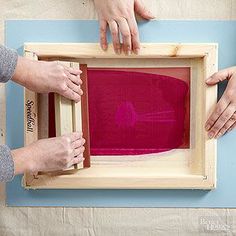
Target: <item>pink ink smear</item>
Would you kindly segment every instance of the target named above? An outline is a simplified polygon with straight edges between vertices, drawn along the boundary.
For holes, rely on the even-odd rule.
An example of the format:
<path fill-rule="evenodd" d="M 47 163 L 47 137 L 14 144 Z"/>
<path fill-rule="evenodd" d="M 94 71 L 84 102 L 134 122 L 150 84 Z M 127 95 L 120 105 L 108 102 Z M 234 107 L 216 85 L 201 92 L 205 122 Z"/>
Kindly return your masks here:
<path fill-rule="evenodd" d="M 90 140 L 91 155 L 133 155 L 140 154 L 157 153 L 181 147 L 188 148 L 189 144 L 189 82 L 169 76 L 151 73 L 147 73 L 139 71 L 126 71 L 111 69 L 88 69 L 88 87 Z"/>

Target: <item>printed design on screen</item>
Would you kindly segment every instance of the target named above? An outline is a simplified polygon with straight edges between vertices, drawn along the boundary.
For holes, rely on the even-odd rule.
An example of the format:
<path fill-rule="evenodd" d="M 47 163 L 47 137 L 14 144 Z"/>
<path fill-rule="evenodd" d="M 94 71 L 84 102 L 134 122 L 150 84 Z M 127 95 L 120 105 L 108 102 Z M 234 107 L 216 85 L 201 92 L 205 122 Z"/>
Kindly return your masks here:
<path fill-rule="evenodd" d="M 172 110 L 166 110 L 149 113 L 138 114 L 135 110 L 133 103 L 129 101 L 124 101 L 126 102 L 123 102 L 118 106 L 117 111 L 115 117 L 115 122 L 119 129 L 120 128 L 130 128 L 135 126 L 137 122 L 152 122 L 150 123 L 157 122 L 167 122 L 167 123 L 171 122 L 175 122 L 177 121 L 175 117 L 175 112 L 172 108 Z"/>
<path fill-rule="evenodd" d="M 109 68 L 100 69 L 88 68 L 88 87 L 90 138 L 91 155 L 133 155 L 154 153 L 158 153 L 179 148 L 189 148 L 189 129 L 190 125 L 189 112 L 190 93 L 189 95 L 190 75 L 190 68 L 131 68 L 127 69 Z"/>

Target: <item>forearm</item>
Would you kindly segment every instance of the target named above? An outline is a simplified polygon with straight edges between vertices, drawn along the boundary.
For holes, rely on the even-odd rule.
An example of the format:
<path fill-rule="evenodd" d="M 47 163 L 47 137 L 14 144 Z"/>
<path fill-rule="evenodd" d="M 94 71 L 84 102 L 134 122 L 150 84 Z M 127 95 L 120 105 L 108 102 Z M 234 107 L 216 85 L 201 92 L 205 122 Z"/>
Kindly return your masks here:
<path fill-rule="evenodd" d="M 35 72 L 37 72 L 37 69 L 35 69 L 35 61 L 30 60 L 20 56 L 18 56 L 16 51 L 12 50 L 1 45 L 0 46 L 0 82 L 4 82 L 4 83 L 11 79 L 15 82 L 23 86 L 28 87 L 30 86 L 32 78 L 35 76 Z"/>
<path fill-rule="evenodd" d="M 4 83 L 11 79 L 14 73 L 17 63 L 18 57 L 17 52 L 7 48 L 1 45 L 0 46 L 0 82 L 2 82 Z"/>

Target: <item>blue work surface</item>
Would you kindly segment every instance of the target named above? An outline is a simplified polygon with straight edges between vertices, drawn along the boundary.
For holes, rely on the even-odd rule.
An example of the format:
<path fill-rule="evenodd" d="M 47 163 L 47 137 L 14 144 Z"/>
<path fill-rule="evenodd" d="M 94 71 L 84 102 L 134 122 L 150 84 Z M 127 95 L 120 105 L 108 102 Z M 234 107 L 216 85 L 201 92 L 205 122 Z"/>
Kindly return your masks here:
<path fill-rule="evenodd" d="M 21 185 L 21 176 L 16 177 L 11 183 L 7 184 L 7 205 L 12 206 L 57 206 L 80 207 L 228 207 L 236 207 L 236 189 L 235 185 L 236 175 L 236 132 L 232 132 L 219 139 L 218 144 L 218 154 L 217 173 L 218 181 L 216 190 L 209 191 L 195 190 L 25 190 Z M 236 65 L 236 21 L 153 21 L 139 24 L 140 36 L 142 42 L 161 42 L 165 43 L 169 42 L 198 43 L 219 43 L 219 69 L 231 66 Z M 99 37 L 98 32 L 98 25 L 96 21 L 21 21 L 6 21 L 6 45 L 17 50 L 21 54 L 24 42 L 59 42 L 63 43 L 76 42 L 97 42 Z M 10 82 L 7 87 L 7 144 L 12 148 L 17 148 L 23 146 L 23 91 L 22 87 Z M 224 85 L 222 85 L 219 92 L 222 92 Z"/>

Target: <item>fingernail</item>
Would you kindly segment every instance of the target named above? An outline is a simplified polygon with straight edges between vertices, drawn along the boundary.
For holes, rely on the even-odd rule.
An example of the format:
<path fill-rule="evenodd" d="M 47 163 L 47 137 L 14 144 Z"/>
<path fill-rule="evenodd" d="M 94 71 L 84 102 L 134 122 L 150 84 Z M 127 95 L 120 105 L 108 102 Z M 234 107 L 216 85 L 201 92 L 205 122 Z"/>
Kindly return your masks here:
<path fill-rule="evenodd" d="M 154 14 L 150 11 L 148 11 L 148 13 L 151 18 L 155 18 Z"/>
<path fill-rule="evenodd" d="M 134 52 L 137 56 L 138 55 L 140 50 L 141 49 L 137 48 L 135 50 L 134 48 Z"/>
<path fill-rule="evenodd" d="M 131 55 L 131 51 L 129 49 L 126 53 L 127 56 L 130 56 Z"/>
<path fill-rule="evenodd" d="M 106 51 L 108 47 L 107 46 L 106 44 L 102 44 L 102 48 L 105 52 Z"/>
<path fill-rule="evenodd" d="M 233 128 L 230 128 L 226 131 L 229 132 L 233 130 Z"/>
<path fill-rule="evenodd" d="M 210 132 L 208 135 L 208 136 L 210 139 L 213 138 L 214 134 L 214 132 Z"/>
<path fill-rule="evenodd" d="M 82 140 L 83 145 L 86 141 L 83 137 Z"/>
<path fill-rule="evenodd" d="M 218 133 L 215 138 L 217 139 L 223 135 L 220 133 Z"/>
<path fill-rule="evenodd" d="M 210 125 L 208 123 L 205 128 L 207 131 L 210 129 Z"/>
<path fill-rule="evenodd" d="M 116 48 L 116 53 L 120 55 L 121 53 L 121 49 L 119 47 L 117 50 Z"/>
<path fill-rule="evenodd" d="M 210 77 L 206 79 L 206 82 L 209 82 L 211 79 L 211 77 Z"/>

